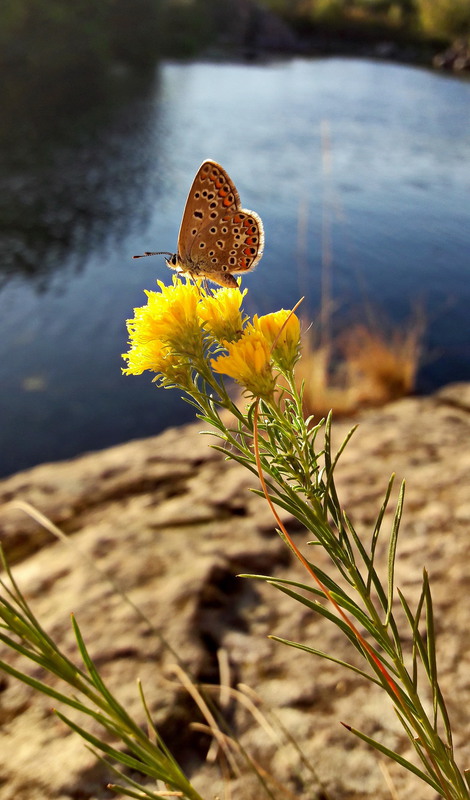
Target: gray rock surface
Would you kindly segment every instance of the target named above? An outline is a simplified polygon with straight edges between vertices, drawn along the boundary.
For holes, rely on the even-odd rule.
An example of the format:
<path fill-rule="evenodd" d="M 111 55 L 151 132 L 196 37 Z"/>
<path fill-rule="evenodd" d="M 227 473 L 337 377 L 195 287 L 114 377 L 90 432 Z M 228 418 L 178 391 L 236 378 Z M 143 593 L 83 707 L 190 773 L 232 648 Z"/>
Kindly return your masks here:
<path fill-rule="evenodd" d="M 351 650 L 333 627 L 266 584 L 236 577 L 242 571 L 308 580 L 278 537 L 266 502 L 248 490 L 257 487 L 256 477 L 209 447 L 213 437 L 201 436 L 196 425 L 166 431 L 162 435 L 22 472 L 0 482 L 0 535 L 19 583 L 45 629 L 78 661 L 69 615 L 73 611 L 104 678 L 133 715 L 145 724 L 135 681 L 140 678 L 160 732 L 205 798 L 222 797 L 223 787 L 217 766 L 204 763 L 210 740 L 189 725 L 200 718 L 195 706 L 174 677 L 175 650 L 193 677 L 213 684 L 218 682 L 217 651 L 222 648 L 228 658 L 232 686 L 243 682 L 257 692 L 301 747 L 332 799 L 435 797 L 435 793 L 411 775 L 379 757 L 339 725 L 342 720 L 410 756 L 409 747 L 387 698 L 350 671 L 267 639 L 269 633 L 303 642 L 351 660 Z M 391 472 L 397 472 L 396 498 L 400 479 L 407 478 L 406 504 L 398 550 L 397 583 L 412 605 L 419 595 L 423 566 L 429 571 L 435 607 L 440 678 L 454 730 L 457 757 L 461 766 L 470 766 L 468 735 L 470 699 L 469 569 L 470 555 L 470 384 L 455 384 L 428 398 L 409 398 L 358 415 L 359 428 L 339 463 L 337 477 L 341 500 L 359 531 L 368 537 Z M 110 777 L 81 743 L 50 711 L 50 701 L 0 673 L 0 800 L 65 800 L 110 797 L 106 784 Z M 230 703 L 229 717 L 248 752 L 298 798 L 324 797 L 288 740 L 272 739 L 239 704 Z M 260 797 L 260 788 L 251 775 L 232 776 L 231 795 L 248 800 Z M 59 541 L 27 514 L 20 503 L 31 503 L 67 534 L 68 543 Z M 307 547 L 305 532 L 283 515 L 299 546 L 324 569 L 328 561 L 322 553 Z M 333 426 L 337 445 L 352 423 L 341 421 Z M 0 645 L 0 657 L 18 666 L 19 659 Z M 388 532 L 393 506 L 388 513 L 384 530 Z M 124 601 L 117 586 L 138 609 Z M 385 575 L 385 537 L 381 555 Z"/>

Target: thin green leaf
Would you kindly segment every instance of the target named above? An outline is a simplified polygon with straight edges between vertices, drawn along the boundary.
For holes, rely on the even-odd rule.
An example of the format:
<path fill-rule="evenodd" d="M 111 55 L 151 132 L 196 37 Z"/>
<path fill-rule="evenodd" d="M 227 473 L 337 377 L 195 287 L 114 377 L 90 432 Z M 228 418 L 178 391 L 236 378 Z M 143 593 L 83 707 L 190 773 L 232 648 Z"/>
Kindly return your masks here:
<path fill-rule="evenodd" d="M 322 651 L 302 644 L 273 635 L 269 635 L 269 639 L 273 640 L 306 652 L 320 657 L 344 667 L 360 675 L 369 681 L 381 687 L 383 686 L 376 678 L 357 667 L 351 664 Z"/>
<path fill-rule="evenodd" d="M 429 772 L 430 766 L 426 755 L 421 746 L 421 744 L 416 735 L 416 731 L 411 728 L 408 721 L 398 706 L 394 706 L 394 710 L 412 745 L 413 746 L 418 757 L 421 761 L 426 771 Z"/>
<path fill-rule="evenodd" d="M 116 761 L 131 769 L 136 770 L 140 772 L 156 779 L 160 779 L 171 784 L 175 785 L 171 775 L 156 762 L 151 764 L 133 757 L 124 752 L 117 749 L 97 738 L 84 728 L 74 722 L 69 718 L 60 712 L 56 710 L 55 713 L 65 724 L 95 748 L 105 753 Z"/>
<path fill-rule="evenodd" d="M 423 573 L 423 588 L 425 600 L 426 622 L 426 633 L 427 649 L 429 669 L 429 679 L 432 691 L 433 699 L 434 725 L 434 729 L 437 733 L 438 699 L 437 666 L 435 642 L 435 635 L 433 607 L 427 572 L 424 568 Z"/>
<path fill-rule="evenodd" d="M 278 507 L 282 508 L 289 513 L 305 527 L 310 532 L 315 533 L 312 523 L 311 515 L 303 512 L 309 510 L 303 506 L 299 497 L 289 498 L 278 490 L 271 484 L 267 482 L 268 487 L 270 490 L 269 499 Z M 266 498 L 262 490 L 252 487 L 249 491 L 262 498 Z M 279 491 L 279 494 L 272 493 Z"/>
<path fill-rule="evenodd" d="M 434 722 L 434 726 L 437 733 L 437 715 L 439 710 L 445 727 L 448 746 L 453 753 L 453 743 L 451 726 L 446 706 L 439 684 L 437 674 L 437 662 L 435 642 L 435 635 L 433 606 L 431 593 L 427 571 L 423 569 L 423 592 L 425 597 L 426 617 L 427 649 L 429 665 L 429 678 L 433 694 Z"/>
<path fill-rule="evenodd" d="M 326 587 L 335 601 L 345 610 L 349 612 L 374 638 L 391 658 L 395 655 L 386 638 L 381 635 L 374 621 L 369 619 L 359 606 L 327 575 L 313 564 L 312 567 Z M 325 594 L 320 590 L 296 581 L 284 579 L 274 579 L 268 576 L 252 575 L 243 575 L 239 576 L 264 580 L 282 591 L 284 586 L 294 586 L 313 595 L 325 598 Z M 324 607 L 316 601 L 305 602 L 304 596 L 294 592 L 290 592 L 286 590 L 285 593 L 302 603 L 318 613 L 324 613 L 319 611 L 319 606 Z M 390 670 L 396 674 L 395 668 L 390 664 L 385 662 L 382 656 L 376 654 Z M 334 620 L 341 619 L 333 614 L 330 616 Z M 342 620 L 342 624 L 350 631 L 349 626 Z M 353 633 L 355 643 L 358 641 Z"/>
<path fill-rule="evenodd" d="M 242 573 L 237 576 L 240 577 L 247 578 L 269 582 L 275 582 L 275 583 L 289 586 L 293 586 L 303 591 L 325 599 L 325 595 L 323 591 L 315 587 L 296 580 L 288 579 L 275 578 L 271 576 L 247 573 L 247 574 Z M 336 591 L 338 595 L 348 597 L 339 586 L 331 579 L 327 576 L 325 576 L 327 580 L 323 580 L 324 573 L 315 566 L 313 568 L 318 575 L 320 579 L 329 590 Z"/>
<path fill-rule="evenodd" d="M 370 558 L 367 553 L 362 542 L 346 512 L 343 511 L 343 519 L 358 549 L 363 560 L 367 567 L 370 563 Z M 361 584 L 366 590 L 366 585 L 363 580 L 358 569 L 356 569 L 357 575 L 361 580 Z"/>
<path fill-rule="evenodd" d="M 424 640 L 419 631 L 419 622 L 422 606 L 424 599 L 424 590 L 422 589 L 418 604 L 418 611 L 414 617 L 402 592 L 398 588 L 398 595 L 406 615 L 411 628 L 413 644 L 413 673 L 412 680 L 415 690 L 417 690 L 418 680 L 416 654 L 418 653 L 426 673 L 429 679 L 429 670 L 427 650 Z"/>
<path fill-rule="evenodd" d="M 228 456 L 227 451 L 224 447 L 218 445 L 212 444 L 211 448 L 224 454 L 227 459 L 233 460 L 241 464 L 245 467 L 251 472 L 255 475 L 258 475 L 258 471 L 251 461 L 245 456 L 232 452 Z"/>
<path fill-rule="evenodd" d="M 374 565 L 375 553 L 379 535 L 383 520 L 389 501 L 396 474 L 392 473 L 388 483 L 385 495 L 376 520 L 372 536 L 370 552 L 369 573 L 367 583 L 368 592 L 370 590 L 372 581 L 373 565 Z M 384 611 L 386 608 L 384 605 Z"/>
<path fill-rule="evenodd" d="M 361 585 L 366 596 L 370 598 L 371 594 L 371 583 L 373 584 L 382 607 L 386 612 L 387 608 L 387 597 L 382 585 L 379 577 L 373 566 L 373 557 L 369 556 L 360 538 L 346 513 L 344 515 L 345 522 L 351 534 L 365 564 L 368 571 L 368 576 L 366 582 L 361 579 Z M 396 624 L 393 614 L 391 614 L 389 620 L 390 629 L 392 630 L 396 651 L 401 659 L 402 651 L 399 633 Z M 383 640 L 383 645 L 391 657 L 396 657 L 385 636 Z"/>
<path fill-rule="evenodd" d="M 143 705 L 148 724 L 155 737 L 158 747 L 169 761 L 174 762 L 175 768 L 179 769 L 179 766 L 175 760 L 173 755 L 164 742 L 153 722 L 151 714 L 147 704 L 141 681 L 138 679 L 138 686 L 142 704 Z"/>
<path fill-rule="evenodd" d="M 429 785 L 440 795 L 442 794 L 442 787 L 429 776 L 413 764 L 394 751 L 390 749 L 363 733 L 345 723 L 341 723 L 346 729 L 365 742 L 386 756 L 414 774 Z"/>
<path fill-rule="evenodd" d="M 351 630 L 347 623 L 324 606 L 316 601 L 312 601 L 297 593 L 290 590 L 286 587 L 276 583 L 275 581 L 270 581 L 277 589 L 301 603 L 320 615 L 332 622 L 344 633 L 358 651 L 363 655 L 363 650 L 355 635 Z"/>
<path fill-rule="evenodd" d="M 4 661 L 0 661 L 0 669 L 6 673 L 37 691 L 56 700 L 76 709 L 82 711 L 84 707 L 80 702 L 51 688 L 46 684 L 22 672 L 17 670 Z"/>
<path fill-rule="evenodd" d="M 331 457 L 331 438 L 332 412 L 330 411 L 327 416 L 325 423 L 325 446 L 324 450 L 325 464 L 327 474 L 326 491 L 325 496 L 330 497 L 334 505 L 337 509 L 341 508 L 337 494 L 334 482 L 333 474 L 339 460 L 347 445 L 352 437 L 358 426 L 357 424 L 349 431 L 339 448 L 333 460 Z"/>
<path fill-rule="evenodd" d="M 151 792 L 147 792 L 143 790 L 138 791 L 134 791 L 128 787 L 117 784 L 108 783 L 106 788 L 115 793 L 140 800 L 146 797 L 151 799 L 149 800 L 167 800 L 167 798 L 163 798 L 162 795 L 158 795 Z"/>
<path fill-rule="evenodd" d="M 95 686 L 114 712 L 128 729 L 130 731 L 139 735 L 141 733 L 139 728 L 121 705 L 116 700 L 112 693 L 108 690 L 89 655 L 77 622 L 72 615 L 72 623 L 78 647 L 86 667 Z"/>
<path fill-rule="evenodd" d="M 320 590 L 296 581 L 285 579 L 274 579 L 269 576 L 242 574 L 238 577 L 247 577 L 265 581 L 317 612 L 335 622 L 355 645 L 363 656 L 364 651 L 357 638 L 347 623 L 335 614 L 326 609 L 319 601 L 310 601 L 302 595 L 285 589 L 286 586 L 294 586 L 318 597 L 325 598 L 325 594 Z M 389 656 L 393 659 L 394 653 L 386 639 L 381 636 L 374 622 L 370 620 L 354 601 L 330 578 L 317 567 L 312 565 L 315 572 L 320 573 L 322 582 L 324 582 L 332 597 L 341 607 L 347 611 L 364 626 Z M 388 670 L 397 676 L 396 668 L 373 648 L 376 655 Z"/>
<path fill-rule="evenodd" d="M 160 800 L 161 795 L 150 790 L 143 786 L 128 775 L 125 775 L 104 757 L 94 749 L 86 745 L 87 749 L 93 754 L 95 758 L 103 764 L 107 769 L 111 771 L 120 779 L 124 781 L 128 785 L 119 787 L 115 784 L 107 784 L 107 788 L 108 788 L 114 791 L 118 789 L 127 796 L 138 798 L 148 797 L 151 800 Z M 135 793 L 130 787 L 135 787 Z"/>
<path fill-rule="evenodd" d="M 388 555 L 388 601 L 387 612 L 385 621 L 385 625 L 388 625 L 392 612 L 394 589 L 394 575 L 396 551 L 399 529 L 403 508 L 405 485 L 403 480 L 398 499 L 391 532 Z"/>
<path fill-rule="evenodd" d="M 354 555 L 350 543 L 343 525 L 341 510 L 341 505 L 338 497 L 334 480 L 334 472 L 340 457 L 358 426 L 353 427 L 346 436 L 332 461 L 331 456 L 331 435 L 332 413 L 331 410 L 327 417 L 325 425 L 325 444 L 324 455 L 326 474 L 327 477 L 324 494 L 324 516 L 329 511 L 339 532 L 341 541 L 347 549 L 350 560 L 354 564 Z"/>
<path fill-rule="evenodd" d="M 395 658 L 395 653 L 389 642 L 382 632 L 377 626 L 374 620 L 372 620 L 348 598 L 345 602 L 333 592 L 331 592 L 332 598 L 347 611 L 368 631 L 372 638 L 391 658 Z M 379 654 L 375 648 L 373 648 L 375 653 L 380 660 L 387 668 L 396 674 L 395 668 L 385 660 L 382 654 Z"/>

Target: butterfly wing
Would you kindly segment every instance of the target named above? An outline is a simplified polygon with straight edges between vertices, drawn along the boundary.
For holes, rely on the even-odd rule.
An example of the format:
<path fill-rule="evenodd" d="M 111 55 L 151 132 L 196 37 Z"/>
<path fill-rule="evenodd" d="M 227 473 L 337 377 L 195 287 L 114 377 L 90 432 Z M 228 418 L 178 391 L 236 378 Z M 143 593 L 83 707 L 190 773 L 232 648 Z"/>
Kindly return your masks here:
<path fill-rule="evenodd" d="M 211 227 L 213 223 L 219 221 L 222 214 L 230 210 L 235 210 L 241 207 L 239 196 L 235 186 L 225 171 L 217 162 L 210 160 L 205 160 L 197 172 L 188 195 L 183 215 L 178 238 L 178 254 L 183 264 L 189 264 L 194 247 L 196 237 L 201 234 L 202 230 Z"/>
<path fill-rule="evenodd" d="M 223 168 L 214 161 L 206 160 L 198 170 L 190 190 L 184 212 L 178 239 L 178 271 L 189 274 L 196 278 L 207 278 L 223 286 L 235 287 L 239 285 L 231 273 L 240 273 L 253 269 L 262 256 L 264 244 L 264 232 L 260 217 L 255 213 L 242 208 L 237 189 Z"/>

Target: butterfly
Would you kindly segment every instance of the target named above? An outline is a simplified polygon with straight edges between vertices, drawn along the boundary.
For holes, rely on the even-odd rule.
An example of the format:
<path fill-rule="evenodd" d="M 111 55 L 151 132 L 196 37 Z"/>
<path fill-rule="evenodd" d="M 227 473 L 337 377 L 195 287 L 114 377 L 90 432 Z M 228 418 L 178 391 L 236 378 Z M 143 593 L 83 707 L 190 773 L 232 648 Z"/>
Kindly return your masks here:
<path fill-rule="evenodd" d="M 186 202 L 179 233 L 176 254 L 165 251 L 143 253 L 133 258 L 164 254 L 168 266 L 182 275 L 187 275 L 194 279 L 207 279 L 222 286 L 235 288 L 239 285 L 234 275 L 250 271 L 255 267 L 262 257 L 264 245 L 264 231 L 261 219 L 256 213 L 242 208 L 238 192 L 233 182 L 220 164 L 211 160 L 205 160 L 197 171 Z"/>

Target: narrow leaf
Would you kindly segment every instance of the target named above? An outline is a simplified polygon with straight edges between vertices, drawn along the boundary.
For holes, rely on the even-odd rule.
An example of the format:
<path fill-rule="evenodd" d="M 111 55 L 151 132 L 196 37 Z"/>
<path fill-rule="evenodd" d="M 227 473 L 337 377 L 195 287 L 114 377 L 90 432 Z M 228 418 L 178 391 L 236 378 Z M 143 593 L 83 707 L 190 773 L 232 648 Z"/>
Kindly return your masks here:
<path fill-rule="evenodd" d="M 74 722 L 70 719 L 56 710 L 55 713 L 63 722 L 86 741 L 96 748 L 123 765 L 154 778 L 163 780 L 166 782 L 171 783 L 170 777 L 167 771 L 159 766 L 156 761 L 151 764 L 140 760 L 107 744 L 93 735 L 88 731 Z"/>
<path fill-rule="evenodd" d="M 419 630 L 419 622 L 424 595 L 423 589 L 419 598 L 417 614 L 414 617 L 402 592 L 398 588 L 398 595 L 407 618 L 411 629 L 413 645 L 413 650 L 412 654 L 413 662 L 413 667 L 412 682 L 416 691 L 418 687 L 417 654 L 420 659 L 427 674 L 429 675 L 427 649 L 423 638 Z"/>
<path fill-rule="evenodd" d="M 413 764 L 394 751 L 390 749 L 363 733 L 344 723 L 341 723 L 346 729 L 365 742 L 386 756 L 414 774 L 429 785 L 440 795 L 442 794 L 442 787 L 429 776 Z"/>
<path fill-rule="evenodd" d="M 383 685 L 375 678 L 359 668 L 351 664 L 322 651 L 302 644 L 273 635 L 271 635 L 267 638 L 273 640 L 317 656 L 338 664 L 360 675 L 369 681 L 381 687 Z"/>
<path fill-rule="evenodd" d="M 381 527 L 384 515 L 388 505 L 395 477 L 393 473 L 390 478 L 382 504 L 377 517 L 372 536 L 369 574 L 367 585 L 370 592 L 370 588 L 372 579 L 372 570 L 374 562 L 376 548 Z"/>
<path fill-rule="evenodd" d="M 125 775 L 97 751 L 86 744 L 87 749 L 92 753 L 94 757 L 104 765 L 107 769 L 111 771 L 120 779 L 126 782 L 127 786 L 119 786 L 116 784 L 107 784 L 107 787 L 113 791 L 119 790 L 119 793 L 123 793 L 127 796 L 139 798 L 147 797 L 153 800 L 157 800 L 160 796 L 149 790 L 130 777 L 130 775 Z M 136 790 L 135 792 L 130 788 L 132 785 Z"/>
<path fill-rule="evenodd" d="M 437 733 L 438 696 L 437 667 L 435 640 L 434 617 L 432 600 L 427 572 L 424 568 L 423 573 L 423 588 L 425 600 L 426 622 L 426 635 L 429 670 L 428 674 L 433 696 L 434 729 Z"/>
<path fill-rule="evenodd" d="M 391 531 L 388 555 L 388 604 L 385 624 L 388 625 L 392 611 L 394 588 L 394 574 L 396 551 L 399 529 L 403 508 L 405 484 L 402 482 Z"/>

